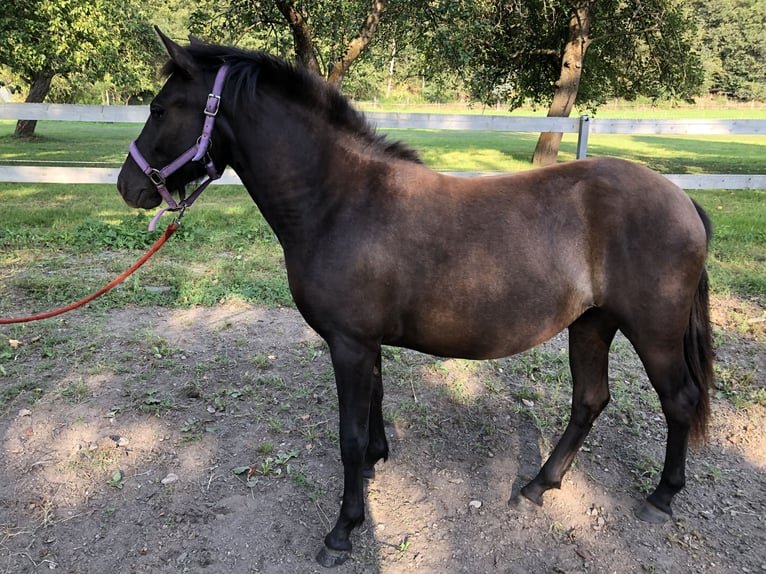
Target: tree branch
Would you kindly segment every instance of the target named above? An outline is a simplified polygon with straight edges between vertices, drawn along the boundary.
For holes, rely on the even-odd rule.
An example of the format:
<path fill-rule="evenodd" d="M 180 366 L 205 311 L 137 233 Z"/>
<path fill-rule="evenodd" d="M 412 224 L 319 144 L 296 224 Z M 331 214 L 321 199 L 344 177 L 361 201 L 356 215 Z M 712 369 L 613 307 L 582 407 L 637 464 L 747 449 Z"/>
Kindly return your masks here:
<path fill-rule="evenodd" d="M 349 42 L 345 54 L 334 64 L 333 68 L 328 77 L 328 82 L 339 87 L 344 75 L 351 65 L 367 47 L 373 36 L 379 23 L 386 4 L 385 0 L 372 0 L 372 4 L 368 15 L 357 36 Z"/>

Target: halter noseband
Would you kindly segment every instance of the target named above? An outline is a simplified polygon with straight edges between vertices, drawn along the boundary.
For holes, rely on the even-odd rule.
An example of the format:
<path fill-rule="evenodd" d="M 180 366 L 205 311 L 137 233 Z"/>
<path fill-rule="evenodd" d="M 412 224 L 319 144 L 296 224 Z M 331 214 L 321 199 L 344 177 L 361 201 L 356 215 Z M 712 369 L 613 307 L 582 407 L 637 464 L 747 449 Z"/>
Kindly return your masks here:
<path fill-rule="evenodd" d="M 152 220 L 148 229 L 153 232 L 160 217 L 167 211 L 183 211 L 193 203 L 212 181 L 220 178 L 223 173 L 218 173 L 213 161 L 208 152 L 216 117 L 219 109 L 223 85 L 229 69 L 229 64 L 223 64 L 218 70 L 211 93 L 208 96 L 204 110 L 205 118 L 201 134 L 196 143 L 173 161 L 159 170 L 152 167 L 139 151 L 135 140 L 129 146 L 129 154 L 140 168 L 150 179 L 168 206 L 160 210 Z M 180 201 L 176 202 L 167 188 L 166 183 L 167 178 L 187 164 L 196 161 L 204 161 L 208 178 L 198 186 L 187 199 L 182 190 Z"/>

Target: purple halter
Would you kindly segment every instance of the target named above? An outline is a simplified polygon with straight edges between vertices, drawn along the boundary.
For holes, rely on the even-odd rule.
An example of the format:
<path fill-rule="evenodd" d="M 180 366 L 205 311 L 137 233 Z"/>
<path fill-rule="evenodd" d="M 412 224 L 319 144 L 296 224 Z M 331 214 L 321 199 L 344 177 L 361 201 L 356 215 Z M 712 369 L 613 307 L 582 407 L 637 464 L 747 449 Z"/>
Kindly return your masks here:
<path fill-rule="evenodd" d="M 168 206 L 160 210 L 152 220 L 149 226 L 149 231 L 154 231 L 159 218 L 167 211 L 183 211 L 193 203 L 212 181 L 220 178 L 223 173 L 218 173 L 214 164 L 208 152 L 216 116 L 219 110 L 222 90 L 225 79 L 229 69 L 228 64 L 223 64 L 217 73 L 212 90 L 208 97 L 204 110 L 205 118 L 201 135 L 195 144 L 173 161 L 161 169 L 156 169 L 150 166 L 138 149 L 135 140 L 131 144 L 128 152 L 139 167 L 150 179 Z M 208 179 L 201 183 L 187 199 L 182 190 L 180 200 L 176 202 L 166 187 L 166 179 L 188 163 L 204 160 Z"/>

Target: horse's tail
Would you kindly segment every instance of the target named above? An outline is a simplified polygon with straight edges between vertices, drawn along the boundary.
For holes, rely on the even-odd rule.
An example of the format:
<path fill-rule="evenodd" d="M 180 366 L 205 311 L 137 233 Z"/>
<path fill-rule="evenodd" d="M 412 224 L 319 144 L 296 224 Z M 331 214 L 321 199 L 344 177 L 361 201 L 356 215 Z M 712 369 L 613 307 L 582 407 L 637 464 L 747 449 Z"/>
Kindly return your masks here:
<path fill-rule="evenodd" d="M 707 426 L 710 415 L 709 389 L 714 383 L 713 366 L 713 356 L 712 333 L 709 315 L 709 288 L 707 271 L 704 267 L 695 293 L 688 326 L 684 339 L 684 352 L 686 364 L 690 375 L 699 392 L 699 398 L 696 409 L 692 419 L 691 430 L 691 438 L 693 442 L 704 442 L 707 432 Z M 708 246 L 712 235 L 712 226 L 709 218 L 703 209 L 695 202 L 694 204 L 705 228 Z"/>

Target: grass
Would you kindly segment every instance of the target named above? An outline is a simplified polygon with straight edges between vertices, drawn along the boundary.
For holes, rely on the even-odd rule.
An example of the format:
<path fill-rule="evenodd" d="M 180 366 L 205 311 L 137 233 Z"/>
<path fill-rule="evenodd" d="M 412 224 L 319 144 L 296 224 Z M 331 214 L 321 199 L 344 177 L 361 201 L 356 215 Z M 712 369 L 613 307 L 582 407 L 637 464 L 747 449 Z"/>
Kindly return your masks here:
<path fill-rule="evenodd" d="M 594 134 L 589 137 L 588 156 L 613 156 L 632 160 L 646 165 L 662 173 L 726 173 L 737 174 L 764 173 L 766 169 L 765 136 L 659 136 Z M 518 171 L 531 168 L 530 160 L 537 140 L 536 134 L 475 131 L 401 130 L 387 130 L 393 139 L 400 139 L 420 151 L 424 162 L 432 168 L 442 171 Z M 577 134 L 564 134 L 559 155 L 561 161 L 576 159 Z"/>
<path fill-rule="evenodd" d="M 762 173 L 766 171 L 765 136 L 661 136 L 592 134 L 589 139 L 589 156 L 611 155 L 637 161 L 663 173 Z M 391 129 L 382 131 L 394 139 L 402 140 L 418 150 L 427 165 L 441 171 L 515 171 L 531 168 L 530 161 L 537 138 L 536 134 L 481 131 L 454 131 Z M 12 124 L 0 121 L 0 162 L 52 162 L 57 164 L 103 162 L 105 166 L 119 167 L 124 159 L 129 142 L 136 136 L 136 126 L 132 124 L 106 124 L 42 122 L 38 129 L 39 137 L 30 142 L 19 142 L 12 137 Z M 570 160 L 575 158 L 577 134 L 564 134 L 559 159 Z M 26 197 L 25 202 L 30 208 L 35 205 L 34 197 Z M 42 213 L 36 219 L 55 217 L 52 213 Z M 68 194 L 63 192 L 59 194 L 59 201 L 66 201 Z M 44 205 L 42 209 L 51 210 L 58 206 Z"/>
<path fill-rule="evenodd" d="M 69 162 L 82 165 L 91 164 L 95 162 L 121 163 L 127 154 L 127 148 L 130 142 L 138 136 L 142 126 L 139 124 L 40 121 L 36 129 L 36 136 L 29 141 L 21 142 L 13 136 L 15 122 L 4 120 L 0 122 L 0 159 L 5 160 L 43 161 L 65 164 Z"/>
<path fill-rule="evenodd" d="M 0 187 L 3 208 L 0 212 L 0 288 L 0 298 L 7 300 L 14 289 L 22 291 L 32 302 L 56 304 L 84 296 L 126 268 L 158 238 L 159 234 L 145 231 L 150 216 L 127 209 L 111 186 L 81 185 L 6 184 Z M 275 237 L 246 193 L 241 188 L 219 187 L 208 191 L 203 199 L 205 209 L 194 209 L 193 224 L 183 226 L 169 244 L 143 269 L 109 298 L 123 303 L 212 304 L 225 299 L 238 299 L 275 305 L 290 305 L 290 298 L 284 275 L 281 251 Z M 247 226 L 231 227 L 231 220 L 248 221 Z M 72 257 L 79 260 L 73 267 Z"/>
<path fill-rule="evenodd" d="M 21 305 L 34 309 L 61 304 L 86 295 L 129 266 L 158 236 L 145 231 L 149 215 L 126 208 L 112 185 L 0 184 L 0 312 L 6 315 Z M 291 305 L 281 250 L 276 238 L 245 191 L 237 186 L 210 187 L 174 238 L 146 267 L 98 305 L 154 304 L 173 305 L 211 304 L 234 300 L 271 305 Z M 710 212 L 716 231 L 710 261 L 713 287 L 717 292 L 766 300 L 766 232 L 762 223 L 766 218 L 766 191 L 730 191 L 695 191 L 692 195 Z M 638 161 L 665 173 L 766 173 L 765 136 L 658 137 L 592 134 L 589 147 L 591 155 L 615 155 Z M 425 130 L 390 130 L 390 137 L 403 140 L 419 150 L 427 165 L 444 171 L 509 171 L 527 169 L 537 135 L 490 132 L 456 132 Z M 39 122 L 37 139 L 23 143 L 12 138 L 13 122 L 0 122 L 0 160 L 122 163 L 129 142 L 140 129 L 139 125 Z M 560 159 L 574 159 L 576 135 L 565 134 Z M 634 112 L 633 116 L 657 117 L 658 109 Z M 707 111 L 703 116 L 731 115 L 732 110 Z"/>
<path fill-rule="evenodd" d="M 762 304 L 766 302 L 766 213 L 766 190 L 740 190 L 734 191 L 712 190 L 698 190 L 691 194 L 708 212 L 714 224 L 714 238 L 712 242 L 708 263 L 713 288 L 716 293 L 757 298 Z"/>

